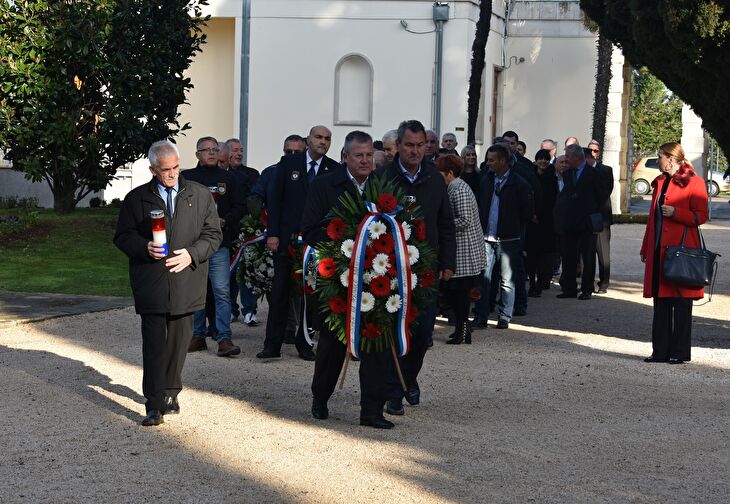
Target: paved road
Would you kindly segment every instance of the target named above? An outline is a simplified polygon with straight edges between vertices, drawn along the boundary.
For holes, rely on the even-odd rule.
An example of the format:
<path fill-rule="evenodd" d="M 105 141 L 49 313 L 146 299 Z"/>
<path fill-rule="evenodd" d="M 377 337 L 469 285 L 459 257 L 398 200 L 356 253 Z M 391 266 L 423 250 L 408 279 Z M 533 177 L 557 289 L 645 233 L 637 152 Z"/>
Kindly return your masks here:
<path fill-rule="evenodd" d="M 730 206 L 728 196 L 720 196 L 718 197 L 712 198 L 711 211 L 711 220 L 730 220 Z M 651 203 L 651 196 L 647 195 L 642 197 L 636 197 L 632 200 L 630 209 L 632 213 L 641 214 L 648 214 Z"/>

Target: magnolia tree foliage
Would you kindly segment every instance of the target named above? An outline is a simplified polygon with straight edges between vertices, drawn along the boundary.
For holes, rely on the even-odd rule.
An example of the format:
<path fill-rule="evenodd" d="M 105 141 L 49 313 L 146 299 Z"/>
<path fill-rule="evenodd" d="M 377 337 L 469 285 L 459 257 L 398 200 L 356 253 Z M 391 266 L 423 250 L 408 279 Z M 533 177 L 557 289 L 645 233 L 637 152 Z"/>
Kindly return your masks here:
<path fill-rule="evenodd" d="M 727 82 L 730 75 L 730 2 L 723 0 L 581 0 L 580 4 L 585 13 L 599 25 L 601 33 L 620 46 L 629 62 L 636 67 L 645 66 L 687 104 L 703 119 L 703 125 L 717 140 L 725 152 L 730 152 L 730 95 L 726 92 Z"/>
<path fill-rule="evenodd" d="M 178 106 L 185 103 L 185 94 L 193 85 L 183 74 L 206 39 L 201 30 L 206 19 L 202 17 L 200 7 L 206 0 L 167 0 L 152 2 L 140 0 L 96 0 L 16 1 L 0 0 L 0 146 L 15 169 L 24 172 L 28 180 L 48 182 L 54 196 L 54 207 L 61 212 L 71 212 L 78 201 L 90 192 L 103 189 L 112 180 L 117 169 L 139 158 L 154 141 L 174 136 L 190 126 L 179 124 Z"/>

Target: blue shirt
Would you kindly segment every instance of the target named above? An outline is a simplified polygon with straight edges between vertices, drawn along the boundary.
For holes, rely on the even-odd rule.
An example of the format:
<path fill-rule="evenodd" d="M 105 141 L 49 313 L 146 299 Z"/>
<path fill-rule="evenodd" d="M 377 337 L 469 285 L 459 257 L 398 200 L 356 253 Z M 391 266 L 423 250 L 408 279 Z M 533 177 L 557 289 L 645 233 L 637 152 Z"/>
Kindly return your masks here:
<path fill-rule="evenodd" d="M 491 202 L 488 218 L 487 232 L 485 236 L 485 240 L 494 242 L 499 241 L 497 236 L 498 232 L 499 206 L 499 202 L 500 198 L 498 193 L 501 192 L 501 188 L 507 180 L 511 169 L 508 169 L 501 178 L 495 174 L 494 191 Z"/>
<path fill-rule="evenodd" d="M 414 183 L 417 179 L 420 173 L 421 167 L 420 163 L 415 174 L 413 175 L 403 166 L 399 158 L 399 165 L 405 177 L 412 183 Z"/>
<path fill-rule="evenodd" d="M 179 180 L 172 189 L 172 193 L 171 198 L 172 208 L 168 208 L 168 212 L 171 216 L 174 212 L 175 202 L 179 187 Z M 157 186 L 159 195 L 167 205 L 167 188 L 157 180 Z"/>

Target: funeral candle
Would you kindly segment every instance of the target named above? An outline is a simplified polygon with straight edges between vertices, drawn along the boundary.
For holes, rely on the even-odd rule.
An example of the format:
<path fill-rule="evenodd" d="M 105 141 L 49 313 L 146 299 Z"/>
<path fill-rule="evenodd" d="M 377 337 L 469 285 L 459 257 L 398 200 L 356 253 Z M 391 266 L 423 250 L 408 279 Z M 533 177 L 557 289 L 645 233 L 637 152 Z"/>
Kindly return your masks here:
<path fill-rule="evenodd" d="M 152 229 L 152 241 L 157 244 L 162 244 L 164 254 L 168 256 L 168 247 L 166 235 L 165 218 L 163 210 L 152 210 L 150 213 Z"/>
<path fill-rule="evenodd" d="M 217 206 L 219 195 L 219 190 L 217 186 L 209 186 L 209 191 L 210 191 L 214 201 Z"/>

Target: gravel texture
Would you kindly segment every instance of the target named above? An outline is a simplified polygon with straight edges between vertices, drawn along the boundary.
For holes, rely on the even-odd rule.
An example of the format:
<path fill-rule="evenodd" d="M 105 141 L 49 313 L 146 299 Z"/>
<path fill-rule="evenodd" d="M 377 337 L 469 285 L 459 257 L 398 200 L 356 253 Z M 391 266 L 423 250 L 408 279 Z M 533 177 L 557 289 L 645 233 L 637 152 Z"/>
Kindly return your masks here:
<path fill-rule="evenodd" d="M 728 503 L 730 455 L 730 307 L 729 288 L 730 226 L 706 225 L 707 247 L 725 254 L 713 302 L 695 309 L 692 362 L 682 366 L 643 363 L 642 358 L 650 354 L 651 300 L 641 299 L 639 248 L 643 226 L 627 225 L 613 227 L 613 282 L 609 293 L 587 302 L 555 299 L 556 289 L 530 300 L 527 316 L 516 319 L 507 332 L 491 328 L 474 333 L 474 345 L 445 346 L 449 326 L 439 325 L 421 375 L 422 404 L 395 418 L 396 429 L 380 431 L 359 426 L 356 363 L 350 366 L 344 389 L 337 391 L 330 402 L 331 419 L 319 422 L 309 416 L 312 364 L 298 359 L 293 346 L 285 346 L 283 359 L 261 363 L 253 357 L 261 347 L 264 329 L 234 324 L 234 341 L 244 349 L 239 358 L 217 358 L 215 348 L 187 356 L 180 412 L 157 428 L 142 428 L 141 341 L 138 317 L 128 308 L 0 328 L 0 503 L 183 502 L 406 503 L 467 502 L 614 503 Z M 258 316 L 265 321 L 265 305 Z"/>

